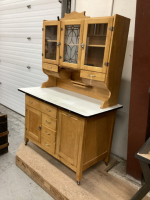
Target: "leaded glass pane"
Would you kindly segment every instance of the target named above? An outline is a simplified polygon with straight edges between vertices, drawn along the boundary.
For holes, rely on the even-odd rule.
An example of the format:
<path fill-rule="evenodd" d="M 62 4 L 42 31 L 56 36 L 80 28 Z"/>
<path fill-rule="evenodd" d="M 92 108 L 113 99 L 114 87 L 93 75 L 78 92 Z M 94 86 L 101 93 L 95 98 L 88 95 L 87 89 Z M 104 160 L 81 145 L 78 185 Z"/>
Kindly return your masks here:
<path fill-rule="evenodd" d="M 65 36 L 64 53 L 64 62 L 73 63 L 77 64 L 78 62 L 78 50 L 80 34 L 80 25 L 66 25 L 65 28 Z"/>

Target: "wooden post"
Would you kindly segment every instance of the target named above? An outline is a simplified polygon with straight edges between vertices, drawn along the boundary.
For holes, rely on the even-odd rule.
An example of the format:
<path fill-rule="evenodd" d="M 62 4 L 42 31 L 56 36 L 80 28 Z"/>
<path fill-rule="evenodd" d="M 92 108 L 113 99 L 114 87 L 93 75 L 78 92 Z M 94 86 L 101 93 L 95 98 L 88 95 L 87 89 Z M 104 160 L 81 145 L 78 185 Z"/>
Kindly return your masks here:
<path fill-rule="evenodd" d="M 128 144 L 127 167 L 127 173 L 136 179 L 141 180 L 142 174 L 141 168 L 138 160 L 134 157 L 136 152 L 138 151 L 145 142 L 146 138 L 147 119 L 148 115 L 149 97 L 148 90 L 150 86 L 150 58 L 149 60 L 150 44 L 149 35 L 150 31 L 150 27 L 148 23 L 150 19 L 150 4 L 149 0 L 137 0 L 136 16 L 135 31 L 134 47 L 133 62 L 132 76 L 131 87 L 130 110 L 129 117 L 129 123 Z"/>

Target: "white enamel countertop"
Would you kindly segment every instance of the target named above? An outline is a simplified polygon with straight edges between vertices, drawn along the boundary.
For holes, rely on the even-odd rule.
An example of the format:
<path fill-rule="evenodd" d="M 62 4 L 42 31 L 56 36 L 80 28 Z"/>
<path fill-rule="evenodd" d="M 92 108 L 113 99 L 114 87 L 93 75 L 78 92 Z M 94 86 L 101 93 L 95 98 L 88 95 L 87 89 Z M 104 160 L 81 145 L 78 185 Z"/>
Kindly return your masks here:
<path fill-rule="evenodd" d="M 100 108 L 102 103 L 102 101 L 73 92 L 57 87 L 44 88 L 38 87 L 31 87 L 27 88 L 19 88 L 18 90 L 37 98 L 49 103 L 53 104 L 68 110 L 83 116 L 86 117 L 88 117 L 102 113 L 116 109 L 122 108 L 123 106 L 118 104 L 115 106 L 103 109 Z"/>

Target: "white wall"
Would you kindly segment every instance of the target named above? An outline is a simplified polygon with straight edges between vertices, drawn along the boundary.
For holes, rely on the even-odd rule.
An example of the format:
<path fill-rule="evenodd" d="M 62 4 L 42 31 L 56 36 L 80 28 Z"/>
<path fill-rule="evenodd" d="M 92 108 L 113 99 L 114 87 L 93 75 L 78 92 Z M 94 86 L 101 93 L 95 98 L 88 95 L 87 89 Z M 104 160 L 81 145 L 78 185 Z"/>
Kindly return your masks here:
<path fill-rule="evenodd" d="M 134 31 L 135 23 L 136 1 L 137 0 L 114 0 L 113 12 L 113 16 L 114 14 L 118 14 L 122 15 L 131 19 L 129 34 L 126 53 L 121 83 L 119 97 L 118 103 L 124 105 L 123 109 L 117 111 L 113 140 L 112 147 L 112 153 L 119 156 L 120 157 L 126 159 L 127 157 L 127 152 L 128 130 L 129 111 L 130 95 L 131 73 L 132 66 L 133 52 Z M 111 12 L 112 0 L 76 0 L 76 11 L 79 12 L 86 11 L 86 16 L 95 17 L 106 16 L 110 16 Z M 74 0 L 72 0 L 72 12 L 74 9 Z"/>

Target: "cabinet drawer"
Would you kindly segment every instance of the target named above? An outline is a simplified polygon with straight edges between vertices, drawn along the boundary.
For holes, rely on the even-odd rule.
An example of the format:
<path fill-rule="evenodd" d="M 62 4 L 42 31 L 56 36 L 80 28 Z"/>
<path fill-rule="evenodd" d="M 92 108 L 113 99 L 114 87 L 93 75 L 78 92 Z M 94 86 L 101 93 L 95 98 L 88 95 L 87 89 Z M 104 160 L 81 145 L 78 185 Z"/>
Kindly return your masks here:
<path fill-rule="evenodd" d="M 55 132 L 56 128 L 56 120 L 53 118 L 47 115 L 42 113 L 42 124 L 47 126 L 49 128 L 54 130 Z"/>
<path fill-rule="evenodd" d="M 89 71 L 81 70 L 80 75 L 81 78 L 92 79 L 92 80 L 103 81 L 104 83 L 106 75 L 107 74 L 101 73 L 100 73 Z"/>
<path fill-rule="evenodd" d="M 56 65 L 45 63 L 43 63 L 42 66 L 42 68 L 48 70 L 56 72 L 58 72 L 58 66 Z"/>
<path fill-rule="evenodd" d="M 57 108 L 50 105 L 46 103 L 42 102 L 40 102 L 40 107 L 41 109 L 40 110 L 44 113 L 51 116 L 51 117 L 56 118 L 57 114 Z"/>
<path fill-rule="evenodd" d="M 35 108 L 39 110 L 40 106 L 40 101 L 30 96 L 27 96 L 26 94 L 26 105 L 30 106 L 31 107 Z"/>
<path fill-rule="evenodd" d="M 56 131 L 54 131 L 50 129 L 43 125 L 42 126 L 42 133 L 41 131 L 42 136 L 46 138 L 47 140 L 51 142 L 55 142 L 56 135 Z"/>
<path fill-rule="evenodd" d="M 46 149 L 49 151 L 50 151 L 54 153 L 55 153 L 55 143 L 51 142 L 45 138 L 46 137 L 41 136 L 41 145 Z"/>

